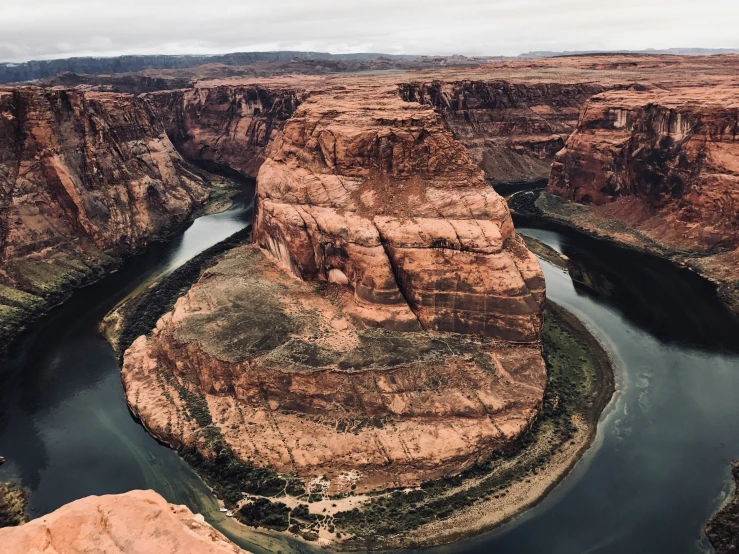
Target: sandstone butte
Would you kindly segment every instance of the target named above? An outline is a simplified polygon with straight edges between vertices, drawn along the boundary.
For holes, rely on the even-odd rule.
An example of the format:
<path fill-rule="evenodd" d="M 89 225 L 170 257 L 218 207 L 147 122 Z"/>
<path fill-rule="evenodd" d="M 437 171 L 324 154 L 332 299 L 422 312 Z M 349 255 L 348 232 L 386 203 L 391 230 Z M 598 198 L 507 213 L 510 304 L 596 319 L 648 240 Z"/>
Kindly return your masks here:
<path fill-rule="evenodd" d="M 505 204 L 484 183 L 530 182 L 544 179 L 559 147 L 567 141 L 550 179 L 550 191 L 597 206 L 593 212 L 649 232 L 655 215 L 666 215 L 667 226 L 653 225 L 660 238 L 689 241 L 688 247 L 721 248 L 731 262 L 731 226 L 717 214 L 732 214 L 735 153 L 729 132 L 739 57 L 584 56 L 370 76 L 348 75 L 206 80 L 187 88 L 133 96 L 82 89 L 3 88 L 2 145 L 26 145 L 36 124 L 16 109 L 20 98 L 71 98 L 96 106 L 66 117 L 46 117 L 58 137 L 79 136 L 79 121 L 101 113 L 99 106 L 120 106 L 115 121 L 137 120 L 112 135 L 96 120 L 74 151 L 85 153 L 103 129 L 96 151 L 106 155 L 109 136 L 122 139 L 108 167 L 112 176 L 124 175 L 129 165 L 143 170 L 131 180 L 92 181 L 70 210 L 63 178 L 38 178 L 26 194 L 15 194 L 19 148 L 3 146 L 2 246 L 5 251 L 14 210 L 48 210 L 47 218 L 63 216 L 64 248 L 14 246 L 2 259 L 5 285 L 18 290 L 24 270 L 11 275 L 4 269 L 25 256 L 68 274 L 71 263 L 56 263 L 57 249 L 78 259 L 79 243 L 115 253 L 117 244 L 75 220 L 87 202 L 116 182 L 141 193 L 140 178 L 162 183 L 148 153 L 166 151 L 177 178 L 158 194 L 188 190 L 181 208 L 154 211 L 151 221 L 177 220 L 204 196 L 179 155 L 230 166 L 258 179 L 256 246 L 235 248 L 210 268 L 148 337 L 140 337 L 126 354 L 123 377 L 129 404 L 152 433 L 175 447 L 187 446 L 208 455 L 214 444 L 227 445 L 239 459 L 306 476 L 328 475 L 331 492 L 401 486 L 455 472 L 524 431 L 539 407 L 546 378 L 538 342 L 543 285 L 537 264 L 515 236 Z M 594 177 L 599 189 L 572 178 L 579 163 L 603 173 Z M 643 184 L 630 173 L 646 165 L 658 177 Z M 637 210 L 625 214 L 619 207 L 629 195 Z M 698 231 L 699 213 L 709 218 L 709 232 Z M 727 279 L 735 275 L 735 266 L 717 264 Z M 117 236 L 145 239 L 153 225 L 140 235 L 130 231 Z M 6 293 L 2 304 L 14 307 L 22 302 Z M 130 149 L 142 140 L 157 147 Z M 621 232 L 616 239 L 634 241 Z"/>
<path fill-rule="evenodd" d="M 236 546 L 205 522 L 201 516 L 193 514 L 187 507 L 169 504 L 154 491 L 132 491 L 121 495 L 92 496 L 70 503 L 49 514 L 18 527 L 0 528 L 0 552 L 7 554 L 135 554 L 172 553 L 183 554 L 237 554 L 246 552 Z"/>
<path fill-rule="evenodd" d="M 148 337 L 140 337 L 124 355 L 123 379 L 129 406 L 155 436 L 176 447 L 196 448 L 208 458 L 222 439 L 238 460 L 300 476 L 305 482 L 325 476 L 330 492 L 380 490 L 413 484 L 457 472 L 525 432 L 540 408 L 547 377 L 539 345 L 545 289 L 540 266 L 515 231 L 505 202 L 485 181 L 484 175 L 430 107 L 402 100 L 396 87 L 359 81 L 340 88 L 311 91 L 271 140 L 258 173 L 254 245 L 234 250 L 209 269 Z M 200 418 L 191 394 L 202 395 L 208 416 Z M 189 130 L 188 135 L 200 139 L 207 131 Z M 256 110 L 242 105 L 241 112 L 251 116 Z"/>

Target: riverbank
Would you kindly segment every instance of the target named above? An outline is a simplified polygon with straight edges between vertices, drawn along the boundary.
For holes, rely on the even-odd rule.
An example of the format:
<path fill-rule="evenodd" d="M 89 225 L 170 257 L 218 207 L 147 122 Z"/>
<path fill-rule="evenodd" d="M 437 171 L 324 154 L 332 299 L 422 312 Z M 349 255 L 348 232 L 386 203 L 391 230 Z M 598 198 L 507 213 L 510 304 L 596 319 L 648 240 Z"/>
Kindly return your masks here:
<path fill-rule="evenodd" d="M 0 284 L 0 357 L 4 356 L 8 347 L 16 341 L 31 325 L 53 309 L 68 300 L 75 291 L 93 284 L 121 268 L 125 261 L 141 253 L 143 249 L 130 252 L 123 256 L 110 255 L 91 247 L 86 258 L 60 258 L 53 263 L 26 264 L 26 291 Z M 214 173 L 211 177 L 211 182 L 214 186 L 207 201 L 193 210 L 184 220 L 149 238 L 149 245 L 168 241 L 188 227 L 194 220 L 203 215 L 213 214 L 225 211 L 233 205 L 233 200 L 241 191 L 241 185 L 229 178 L 218 177 Z"/>
<path fill-rule="evenodd" d="M 243 523 L 282 532 L 340 550 L 384 549 L 434 545 L 452 542 L 496 527 L 535 505 L 565 477 L 595 439 L 598 419 L 614 390 L 613 372 L 609 358 L 598 342 L 576 318 L 558 306 L 551 303 L 545 320 L 543 344 L 550 380 L 541 415 L 522 439 L 504 452 L 496 452 L 491 459 L 480 459 L 461 475 L 425 483 L 420 487 L 359 496 L 354 494 L 331 497 L 314 487 L 288 487 L 290 475 L 272 475 L 271 481 L 283 483 L 263 492 L 247 491 L 235 485 L 244 480 L 251 482 L 255 468 L 231 458 L 225 466 L 182 452 L 185 458 Z M 221 243 L 192 260 L 169 276 L 118 306 L 106 319 L 106 335 L 120 354 L 137 336 L 150 332 L 158 319 L 227 246 Z M 241 492 L 251 492 L 250 500 L 243 502 Z M 241 241 L 238 236 L 228 242 Z"/>
<path fill-rule="evenodd" d="M 661 243 L 617 220 L 606 218 L 594 212 L 590 206 L 576 203 L 548 193 L 542 190 L 516 192 L 509 199 L 509 206 L 513 214 L 520 218 L 530 218 L 557 223 L 592 237 L 666 259 L 677 265 L 691 270 L 715 285 L 717 290 L 717 295 L 732 312 L 739 317 L 739 270 L 739 253 L 733 250 L 721 249 L 706 251 L 683 250 Z"/>
<path fill-rule="evenodd" d="M 715 550 L 716 554 L 727 554 L 739 551 L 739 461 L 734 461 L 732 468 L 732 482 L 731 489 L 727 497 L 725 502 L 713 515 L 706 526 L 705 533 Z"/>
<path fill-rule="evenodd" d="M 99 329 L 111 345 L 119 359 L 135 339 L 150 332 L 155 326 L 158 319 L 172 308 L 179 297 L 186 293 L 192 284 L 197 281 L 202 273 L 218 256 L 235 247 L 251 241 L 251 224 L 247 227 L 202 252 L 169 274 L 160 279 L 156 278 L 145 286 L 138 289 L 118 304 L 112 311 L 108 313 L 100 324 Z"/>

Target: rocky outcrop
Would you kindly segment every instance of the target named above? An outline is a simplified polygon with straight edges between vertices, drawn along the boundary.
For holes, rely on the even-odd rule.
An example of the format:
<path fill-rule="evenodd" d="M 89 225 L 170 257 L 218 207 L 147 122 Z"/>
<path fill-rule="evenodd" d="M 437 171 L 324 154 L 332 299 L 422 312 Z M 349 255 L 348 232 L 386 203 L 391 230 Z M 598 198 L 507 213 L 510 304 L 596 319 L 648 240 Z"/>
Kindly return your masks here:
<path fill-rule="evenodd" d="M 577 130 L 557 157 L 548 186 L 548 192 L 582 204 L 568 205 L 551 201 L 555 197 L 543 195 L 536 205 L 549 216 L 602 236 L 663 256 L 688 267 L 717 284 L 719 297 L 735 312 L 739 312 L 739 280 L 736 275 L 739 262 L 739 98 L 736 85 L 687 88 L 613 91 L 594 97 L 584 108 Z"/>
<path fill-rule="evenodd" d="M 707 524 L 705 530 L 706 535 L 717 554 L 724 554 L 733 553 L 739 550 L 739 461 L 735 461 L 732 466 L 732 484 L 731 488 L 732 492 L 723 505 L 713 515 Z"/>
<path fill-rule="evenodd" d="M 588 83 L 561 84 L 557 83 L 522 83 L 498 80 L 469 80 L 448 82 L 436 80 L 431 82 L 412 82 L 399 85 L 400 94 L 406 100 L 430 105 L 438 112 L 457 140 L 467 148 L 473 161 L 485 171 L 486 179 L 494 185 L 534 182 L 548 179 L 553 156 L 561 149 L 576 126 L 580 109 L 587 99 L 604 90 L 604 86 Z"/>
<path fill-rule="evenodd" d="M 80 554 L 94 552 L 98 554 L 237 554 L 245 552 L 234 545 L 204 521 L 202 516 L 193 514 L 187 507 L 168 504 L 162 497 L 153 491 L 134 491 L 119 495 L 92 496 L 70 503 L 49 514 L 19 527 L 0 529 L 0 550 L 5 553 L 43 554 Z"/>
<path fill-rule="evenodd" d="M 546 379 L 540 341 L 545 285 L 539 264 L 515 232 L 507 207 L 432 108 L 400 99 L 397 88 L 362 80 L 344 86 L 312 89 L 272 140 L 258 174 L 254 240 L 258 247 L 236 248 L 211 267 L 159 322 L 151 337 L 139 337 L 124 355 L 123 380 L 129 405 L 149 430 L 162 441 L 207 460 L 234 459 L 239 463 L 297 475 L 305 485 L 323 481 L 331 492 L 370 491 L 413 485 L 459 472 L 527 431 L 541 405 Z M 226 102 L 235 91 L 218 91 Z"/>
<path fill-rule="evenodd" d="M 539 345 L 514 345 L 480 337 L 443 333 L 409 333 L 358 326 L 347 307 L 354 305 L 354 292 L 342 285 L 297 280 L 253 245 L 234 249 L 212 266 L 158 323 L 151 336 L 140 336 L 124 355 L 123 381 L 129 406 L 154 436 L 173 447 L 214 460 L 214 474 L 222 475 L 230 456 L 245 465 L 238 475 L 248 474 L 252 465 L 280 473 L 297 475 L 303 482 L 297 491 L 359 492 L 414 485 L 458 472 L 510 442 L 528 428 L 541 405 L 547 377 Z M 246 481 L 238 491 L 263 492 L 263 484 Z"/>
<path fill-rule="evenodd" d="M 4 342 L 31 316 L 75 287 L 100 275 L 103 269 L 115 265 L 120 258 L 144 246 L 152 237 L 185 220 L 193 208 L 207 199 L 211 185 L 203 175 L 189 167 L 175 150 L 155 116 L 144 101 L 128 95 L 21 87 L 13 89 L 0 89 L 0 335 Z"/>
<path fill-rule="evenodd" d="M 705 250 L 720 247 L 735 249 L 739 243 L 739 94 L 735 88 L 713 87 L 638 91 L 614 91 L 595 96 L 584 108 L 577 130 L 557 156 L 547 191 L 575 201 L 599 206 L 597 213 L 622 220 L 660 242 L 685 249 Z"/>
<path fill-rule="evenodd" d="M 265 159 L 267 146 L 279 135 L 286 120 L 294 113 L 306 94 L 301 89 L 273 86 L 216 84 L 199 86 L 189 89 L 154 93 L 145 96 L 145 101 L 162 120 L 168 135 L 179 151 L 185 156 L 192 159 L 226 165 L 248 176 L 255 177 Z"/>
<path fill-rule="evenodd" d="M 255 242 L 271 253 L 286 269 L 303 280 L 323 279 L 351 288 L 355 302 L 346 308 L 362 324 L 398 330 L 432 330 L 476 334 L 522 342 L 535 342 L 539 339 L 545 283 L 537 261 L 516 234 L 505 201 L 486 184 L 482 173 L 431 108 L 400 100 L 394 88 L 361 86 L 311 95 L 287 123 L 258 175 Z"/>

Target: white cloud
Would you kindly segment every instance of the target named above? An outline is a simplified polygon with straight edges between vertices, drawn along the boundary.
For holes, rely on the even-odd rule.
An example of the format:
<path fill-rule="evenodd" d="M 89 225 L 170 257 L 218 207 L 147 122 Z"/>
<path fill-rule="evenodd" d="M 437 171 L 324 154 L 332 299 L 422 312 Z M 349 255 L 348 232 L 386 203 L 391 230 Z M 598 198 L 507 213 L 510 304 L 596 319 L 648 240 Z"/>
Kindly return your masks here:
<path fill-rule="evenodd" d="M 82 55 L 116 55 L 126 53 L 152 53 L 173 54 L 286 49 L 328 51 L 338 53 L 357 51 L 422 54 L 513 55 L 530 50 L 633 49 L 679 47 L 739 48 L 736 24 L 739 19 L 739 3 L 734 0 L 623 0 L 608 3 L 580 0 L 497 0 L 380 0 L 368 1 L 334 0 L 273 0 L 269 2 L 246 0 L 94 0 L 0 0 L 0 60 L 14 61 Z"/>

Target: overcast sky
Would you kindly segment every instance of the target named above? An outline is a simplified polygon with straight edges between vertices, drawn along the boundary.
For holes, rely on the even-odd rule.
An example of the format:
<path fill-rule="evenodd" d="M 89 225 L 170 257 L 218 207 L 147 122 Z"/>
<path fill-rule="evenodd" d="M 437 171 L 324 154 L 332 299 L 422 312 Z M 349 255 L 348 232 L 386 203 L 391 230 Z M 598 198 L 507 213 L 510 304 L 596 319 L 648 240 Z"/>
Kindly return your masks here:
<path fill-rule="evenodd" d="M 680 47 L 739 48 L 739 0 L 489 0 L 48 0 L 0 0 L 0 62 L 88 55 L 212 53 L 263 50 L 308 50 L 336 52 L 375 52 L 423 54 L 513 55 L 532 50 L 638 49 Z"/>

